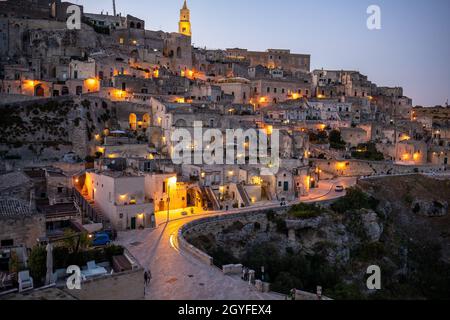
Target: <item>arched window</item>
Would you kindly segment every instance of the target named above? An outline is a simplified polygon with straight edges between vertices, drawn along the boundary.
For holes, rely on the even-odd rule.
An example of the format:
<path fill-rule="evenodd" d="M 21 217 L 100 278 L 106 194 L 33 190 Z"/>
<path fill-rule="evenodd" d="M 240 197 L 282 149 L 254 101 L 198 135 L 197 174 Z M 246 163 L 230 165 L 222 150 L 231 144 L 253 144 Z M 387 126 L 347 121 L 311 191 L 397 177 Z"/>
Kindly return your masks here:
<path fill-rule="evenodd" d="M 130 28 L 135 28 L 135 23 L 133 22 L 130 23 Z"/>
<path fill-rule="evenodd" d="M 181 47 L 178 47 L 177 50 L 177 58 L 182 58 L 182 52 Z"/>

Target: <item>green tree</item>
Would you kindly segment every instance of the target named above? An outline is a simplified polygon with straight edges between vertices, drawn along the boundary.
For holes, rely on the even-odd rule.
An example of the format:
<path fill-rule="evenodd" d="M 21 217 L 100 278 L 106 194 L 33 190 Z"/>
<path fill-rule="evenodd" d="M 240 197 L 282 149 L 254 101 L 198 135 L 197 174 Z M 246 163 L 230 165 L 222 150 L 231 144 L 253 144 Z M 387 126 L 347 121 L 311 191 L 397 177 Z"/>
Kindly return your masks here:
<path fill-rule="evenodd" d="M 345 149 L 346 143 L 342 139 L 340 131 L 336 130 L 332 130 L 329 135 L 330 147 L 334 149 L 340 150 Z"/>
<path fill-rule="evenodd" d="M 29 257 L 28 262 L 30 273 L 34 280 L 38 283 L 42 282 L 46 274 L 46 263 L 47 255 L 46 248 L 42 246 L 35 246 L 32 250 Z"/>
<path fill-rule="evenodd" d="M 379 201 L 363 192 L 363 191 L 356 187 L 351 188 L 347 189 L 347 194 L 332 205 L 331 207 L 335 212 L 343 214 L 348 211 L 354 210 L 365 209 L 370 209 L 375 210 L 378 205 Z"/>

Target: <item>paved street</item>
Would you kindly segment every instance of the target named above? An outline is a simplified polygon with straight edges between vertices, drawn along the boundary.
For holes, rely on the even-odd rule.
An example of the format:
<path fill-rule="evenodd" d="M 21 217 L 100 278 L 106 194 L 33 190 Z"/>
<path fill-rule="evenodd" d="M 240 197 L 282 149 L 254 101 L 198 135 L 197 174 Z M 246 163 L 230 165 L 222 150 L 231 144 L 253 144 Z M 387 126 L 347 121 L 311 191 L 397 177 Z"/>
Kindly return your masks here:
<path fill-rule="evenodd" d="M 155 230 L 134 231 L 119 234 L 118 242 L 127 247 L 143 266 L 151 270 L 152 276 L 151 283 L 147 291 L 146 299 L 153 300 L 263 300 L 285 299 L 279 295 L 259 293 L 249 285 L 239 279 L 226 276 L 217 268 L 208 266 L 188 254 L 180 252 L 177 245 L 177 232 L 182 225 L 201 216 L 197 216 L 179 220 L 173 221 L 168 224 L 164 224 Z"/>
<path fill-rule="evenodd" d="M 336 186 L 342 186 L 346 189 L 355 185 L 358 179 L 354 177 L 341 177 L 334 180 L 322 180 L 319 184 L 319 188 L 312 189 L 307 197 L 302 197 L 300 201 L 308 203 L 324 201 L 331 200 L 341 197 L 345 195 L 345 191 L 343 192 L 336 192 L 335 190 Z"/>
<path fill-rule="evenodd" d="M 229 214 L 237 212 L 252 211 L 257 208 L 266 209 L 278 207 L 279 203 L 273 203 L 265 202 L 249 208 L 226 212 L 212 212 L 208 213 L 196 212 L 192 215 L 190 210 L 174 210 L 170 212 L 171 221 L 167 224 L 167 213 L 163 212 L 157 213 L 156 218 L 158 227 L 153 230 L 138 230 L 119 233 L 118 242 L 129 249 L 132 254 L 138 259 L 142 266 L 151 270 L 152 276 L 151 283 L 147 291 L 146 299 L 153 300 L 194 300 L 198 299 L 221 300 L 265 300 L 284 299 L 284 297 L 276 294 L 266 294 L 257 292 L 254 288 L 236 277 L 225 276 L 218 268 L 208 266 L 189 254 L 179 250 L 177 239 L 178 230 L 188 222 L 208 216 L 220 214 Z M 336 193 L 334 189 L 336 185 L 350 186 L 356 183 L 356 179 L 348 178 L 344 178 L 333 181 L 324 181 L 320 183 L 320 188 L 314 189 L 309 198 L 302 200 L 311 202 L 328 200 L 344 195 L 344 193 Z M 188 216 L 182 215 L 183 211 L 187 212 Z"/>

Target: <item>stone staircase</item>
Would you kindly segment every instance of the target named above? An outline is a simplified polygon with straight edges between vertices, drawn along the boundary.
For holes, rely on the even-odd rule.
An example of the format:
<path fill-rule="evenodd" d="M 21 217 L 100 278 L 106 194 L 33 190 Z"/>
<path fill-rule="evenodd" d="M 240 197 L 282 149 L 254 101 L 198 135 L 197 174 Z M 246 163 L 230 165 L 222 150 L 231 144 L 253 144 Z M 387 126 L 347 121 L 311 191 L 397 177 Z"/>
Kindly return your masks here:
<path fill-rule="evenodd" d="M 236 186 L 241 198 L 247 208 L 248 207 L 251 205 L 251 201 L 243 185 L 241 184 L 237 184 Z"/>
<path fill-rule="evenodd" d="M 273 201 L 273 197 L 271 192 L 270 191 L 267 186 L 262 186 L 262 196 L 266 198 L 269 201 Z"/>
<path fill-rule="evenodd" d="M 91 208 L 90 213 L 88 216 L 96 223 L 98 223 L 109 224 L 110 222 L 101 209 L 95 202 L 96 201 L 92 200 L 87 192 L 81 192 L 82 197 L 83 197 L 90 207 Z"/>
<path fill-rule="evenodd" d="M 219 202 L 216 196 L 213 191 L 210 187 L 201 187 L 200 189 L 204 200 L 205 198 L 208 203 L 208 207 L 216 211 L 219 210 L 220 210 L 221 207 Z"/>

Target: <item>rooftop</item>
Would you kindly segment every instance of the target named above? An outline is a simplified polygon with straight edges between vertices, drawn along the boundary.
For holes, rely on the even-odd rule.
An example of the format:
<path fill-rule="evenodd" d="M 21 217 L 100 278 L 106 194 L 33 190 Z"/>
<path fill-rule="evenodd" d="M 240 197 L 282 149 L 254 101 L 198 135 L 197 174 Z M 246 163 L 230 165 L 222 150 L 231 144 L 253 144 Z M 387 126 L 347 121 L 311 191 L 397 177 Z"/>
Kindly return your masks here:
<path fill-rule="evenodd" d="M 28 203 L 17 199 L 0 199 L 0 219 L 9 219 L 13 218 L 13 219 L 31 216 L 33 214 Z"/>

